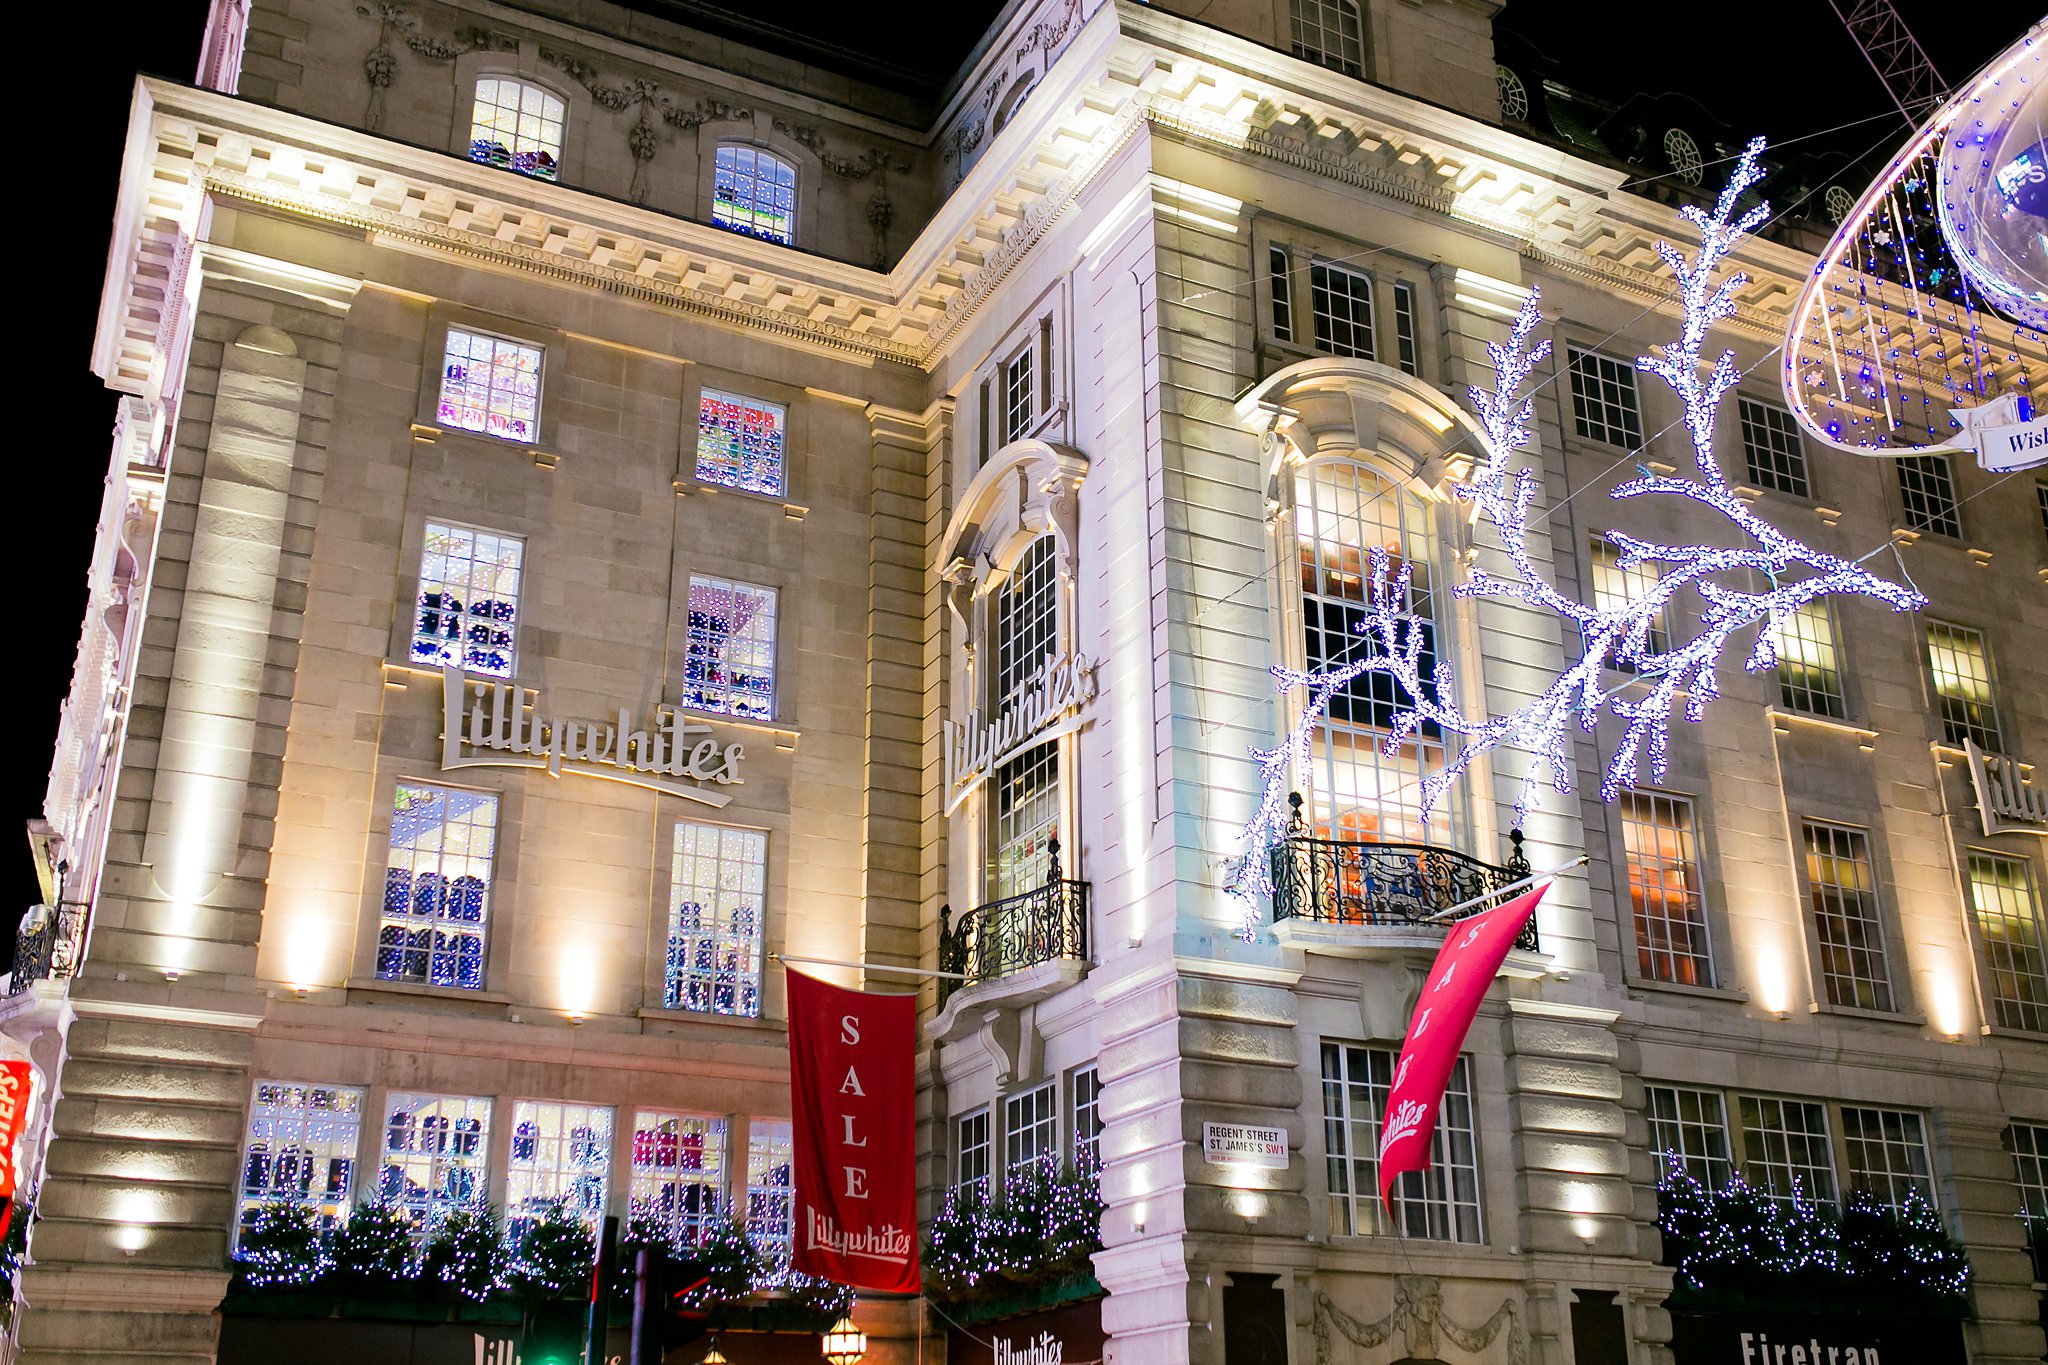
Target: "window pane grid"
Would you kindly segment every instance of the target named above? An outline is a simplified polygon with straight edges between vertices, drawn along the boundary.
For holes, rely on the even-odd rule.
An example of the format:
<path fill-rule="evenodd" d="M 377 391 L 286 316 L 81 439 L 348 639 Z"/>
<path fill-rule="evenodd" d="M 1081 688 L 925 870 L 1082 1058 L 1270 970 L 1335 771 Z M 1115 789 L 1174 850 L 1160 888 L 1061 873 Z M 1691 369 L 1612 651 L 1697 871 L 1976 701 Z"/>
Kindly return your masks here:
<path fill-rule="evenodd" d="M 394 1092 L 388 1096 L 379 1183 L 379 1196 L 412 1220 L 416 1233 L 430 1229 L 444 1213 L 485 1197 L 491 1101 L 485 1098 Z"/>
<path fill-rule="evenodd" d="M 1867 837 L 1861 830 L 1810 821 L 1802 826 L 1810 900 L 1819 947 L 1820 964 L 1827 996 L 1831 1004 L 1884 1011 L 1895 1007 Z"/>
<path fill-rule="evenodd" d="M 992 1151 L 989 1109 L 984 1108 L 962 1117 L 958 1122 L 957 1161 L 958 1184 L 963 1192 L 977 1191 L 984 1196 L 988 1193 L 989 1179 L 992 1173 Z"/>
<path fill-rule="evenodd" d="M 1317 261 L 1310 266 L 1312 318 L 1316 348 L 1330 355 L 1374 359 L 1373 312 L 1370 276 Z"/>
<path fill-rule="evenodd" d="M 543 357 L 542 348 L 450 327 L 445 338 L 443 374 L 437 411 L 439 420 L 456 429 L 479 432 L 503 439 L 524 441 L 536 438 Z"/>
<path fill-rule="evenodd" d="M 1349 1236 L 1387 1235 L 1478 1244 L 1483 1240 L 1469 1062 L 1460 1056 L 1442 1099 L 1428 1170 L 1403 1172 L 1394 1186 L 1391 1215 L 1381 1204 L 1378 1187 L 1379 1129 L 1398 1054 L 1390 1049 L 1326 1043 L 1322 1050 L 1328 1176 L 1333 1235 Z"/>
<path fill-rule="evenodd" d="M 1756 486 L 1786 493 L 1801 498 L 1810 497 L 1810 487 L 1800 434 L 1794 418 L 1784 409 L 1743 397 L 1737 405 L 1749 481 Z"/>
<path fill-rule="evenodd" d="M 695 476 L 704 482 L 780 498 L 785 491 L 784 450 L 787 409 L 783 405 L 706 388 L 700 395 L 700 413 Z"/>
<path fill-rule="evenodd" d="M 1094 1066 L 1073 1073 L 1072 1082 L 1072 1107 L 1074 1126 L 1074 1159 L 1077 1167 L 1099 1166 L 1102 1125 L 1100 1110 L 1100 1084 L 1098 1071 Z"/>
<path fill-rule="evenodd" d="M 1647 561 L 1623 568 L 1623 548 L 1605 536 L 1596 534 L 1591 541 L 1591 576 L 1595 609 L 1602 612 L 1616 611 L 1646 598 L 1655 591 L 1661 577 L 1659 564 Z M 1644 650 L 1651 654 L 1665 653 L 1671 646 L 1661 609 L 1653 619 L 1645 634 Z M 1620 671 L 1635 672 L 1638 660 L 1620 657 L 1619 652 L 1628 648 L 1625 636 L 1611 665 Z"/>
<path fill-rule="evenodd" d="M 1007 583 L 998 590 L 996 604 L 996 669 L 993 702 L 999 706 L 1036 675 L 1044 661 L 1057 650 L 1058 578 L 1054 539 L 1049 533 L 1033 541 L 1020 558 Z"/>
<path fill-rule="evenodd" d="M 514 676 L 516 632 L 523 559 L 522 539 L 466 526 L 430 522 L 426 524 L 410 659 L 430 668 L 459 667 L 470 672 L 505 678 Z"/>
<path fill-rule="evenodd" d="M 475 990 L 482 988 L 498 798 L 494 795 L 401 782 L 396 787 L 375 966 L 378 978 Z"/>
<path fill-rule="evenodd" d="M 629 1196 L 629 1221 L 658 1231 L 667 1239 L 693 1246 L 701 1242 L 707 1226 L 726 1213 L 728 1124 L 723 1118 L 689 1115 L 673 1112 L 640 1110 L 634 1115 Z"/>
<path fill-rule="evenodd" d="M 1003 368 L 1002 385 L 1003 401 L 1001 431 L 1004 444 L 1020 439 L 1028 434 L 1033 413 L 1033 353 L 1027 346 L 1006 362 Z"/>
<path fill-rule="evenodd" d="M 1058 747 L 1047 742 L 1000 766 L 992 776 L 993 833 L 990 890 L 993 899 L 1001 900 L 1044 885 L 1051 872 L 1049 843 L 1058 833 L 1059 814 Z"/>
<path fill-rule="evenodd" d="M 1398 282 L 1393 287 L 1394 315 L 1396 334 L 1398 367 L 1409 376 L 1419 376 L 1418 337 L 1413 288 L 1406 283 Z"/>
<path fill-rule="evenodd" d="M 689 591 L 689 616 L 681 704 L 693 709 L 755 720 L 774 718 L 777 593 L 775 589 L 692 574 Z"/>
<path fill-rule="evenodd" d="M 1597 353 L 1575 349 L 1568 351 L 1576 428 L 1579 437 L 1632 448 L 1639 446 L 1642 440 L 1640 411 L 1635 371 L 1630 365 Z"/>
<path fill-rule="evenodd" d="M 1712 963 L 1698 876 L 1692 805 L 1686 797 L 1654 792 L 1624 791 L 1619 801 L 1640 972 L 1647 979 L 1697 986 L 1713 985 Z"/>
<path fill-rule="evenodd" d="M 514 1102 L 512 1135 L 507 1166 L 506 1209 L 508 1224 L 515 1230 L 538 1216 L 552 1200 L 565 1199 L 568 1209 L 594 1230 L 604 1217 L 613 1132 L 613 1111 L 609 1107 L 521 1100 Z"/>
<path fill-rule="evenodd" d="M 2014 1121 L 2007 1130 L 2007 1139 L 2015 1161 L 2017 1185 L 2023 1213 L 2033 1217 L 2048 1217 L 2048 1126 Z"/>
<path fill-rule="evenodd" d="M 1277 340 L 1293 341 L 1293 332 L 1291 304 L 1291 267 L 1287 251 L 1279 246 L 1270 246 L 1269 251 L 1269 280 L 1271 299 L 1273 332 Z"/>
<path fill-rule="evenodd" d="M 1902 1207 L 1910 1190 L 1932 1207 L 1934 1192 L 1922 1118 L 1916 1112 L 1889 1109 L 1843 1106 L 1841 1111 L 1847 1161 L 1846 1182 L 1849 1191 L 1864 1190 L 1893 1208 Z"/>
<path fill-rule="evenodd" d="M 563 137 L 564 102 L 542 88 L 514 80 L 489 77 L 477 83 L 473 105 L 470 159 L 551 181 L 556 178 Z"/>
<path fill-rule="evenodd" d="M 1005 1099 L 1005 1171 L 1011 1173 L 1058 1154 L 1058 1116 L 1056 1087 L 1048 1084 Z"/>
<path fill-rule="evenodd" d="M 1773 1198 L 1790 1202 L 1797 1192 L 1817 1203 L 1833 1203 L 1837 1199 L 1825 1107 L 1819 1103 L 1757 1096 L 1741 1096 L 1740 1106 L 1745 1142 L 1744 1174 L 1748 1181 Z"/>
<path fill-rule="evenodd" d="M 1959 747 L 1968 739 L 1987 752 L 2002 753 L 2002 741 L 1984 637 L 1974 629 L 1937 621 L 1927 622 L 1929 658 L 1945 742 Z"/>
<path fill-rule="evenodd" d="M 1305 664 L 1311 671 L 1342 667 L 1371 645 L 1356 629 L 1367 611 L 1372 547 L 1385 549 L 1392 573 L 1405 563 L 1411 570 L 1407 607 L 1423 628 L 1421 674 L 1431 677 L 1436 659 L 1426 511 L 1406 490 L 1353 461 L 1317 461 L 1297 474 L 1295 515 L 1302 589 Z M 1391 756 L 1384 751 L 1385 737 L 1407 698 L 1389 675 L 1375 671 L 1363 674 L 1330 698 L 1324 720 L 1312 737 L 1312 770 L 1307 779 L 1317 831 L 1325 838 L 1420 841 L 1421 784 L 1444 761 L 1440 730 L 1428 721 Z"/>
<path fill-rule="evenodd" d="M 1895 460 L 1906 525 L 1912 530 L 1960 538 L 1962 530 L 1952 466 L 1945 453 L 1900 457 Z"/>
<path fill-rule="evenodd" d="M 1783 704 L 1790 710 L 1842 720 L 1847 712 L 1834 624 L 1827 602 L 1811 601 L 1777 617 L 1774 642 L 1777 653 L 1776 670 Z"/>
<path fill-rule="evenodd" d="M 766 834 L 759 831 L 678 822 L 673 838 L 664 1008 L 757 1018 L 759 1011 L 765 872 Z"/>
<path fill-rule="evenodd" d="M 1291 50 L 1293 55 L 1352 76 L 1362 75 L 1362 32 L 1358 7 L 1352 0 L 1293 0 Z"/>
<path fill-rule="evenodd" d="M 713 223 L 733 231 L 784 245 L 794 242 L 795 167 L 768 152 L 749 146 L 723 145 L 716 152 L 714 174 Z"/>
<path fill-rule="evenodd" d="M 261 1081 L 256 1085 L 245 1138 L 237 1235 L 251 1225 L 261 1204 L 284 1199 L 314 1208 L 322 1226 L 332 1227 L 346 1216 L 359 1139 L 363 1094 L 360 1089 Z"/>
<path fill-rule="evenodd" d="M 788 1256 L 793 1239 L 794 1215 L 793 1186 L 793 1131 L 790 1122 L 753 1122 L 749 1126 L 746 1234 L 756 1246 L 767 1250 L 778 1259 Z"/>
<path fill-rule="evenodd" d="M 1968 858 L 1972 901 L 1989 977 L 1993 1021 L 2000 1027 L 2048 1033 L 2048 955 L 2044 950 L 2040 912 L 2029 867 L 2023 860 L 1973 852 Z"/>
<path fill-rule="evenodd" d="M 1647 1090 L 1652 1147 L 1659 1157 L 1659 1177 L 1675 1165 L 1711 1191 L 1725 1188 L 1733 1174 L 1723 1097 L 1719 1092 L 1651 1085 Z"/>

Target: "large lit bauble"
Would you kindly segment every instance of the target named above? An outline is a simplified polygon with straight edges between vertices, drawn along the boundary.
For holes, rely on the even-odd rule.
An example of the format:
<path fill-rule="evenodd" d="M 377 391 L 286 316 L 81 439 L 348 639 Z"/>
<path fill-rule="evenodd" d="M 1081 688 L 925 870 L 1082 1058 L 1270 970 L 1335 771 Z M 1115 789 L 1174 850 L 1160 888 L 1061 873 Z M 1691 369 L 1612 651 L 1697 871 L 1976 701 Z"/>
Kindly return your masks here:
<path fill-rule="evenodd" d="M 1994 310 L 2036 330 L 2048 328 L 2048 43 L 2031 34 L 1991 66 L 1955 114 L 1940 155 L 1938 210 L 1944 236 L 1964 276 Z"/>

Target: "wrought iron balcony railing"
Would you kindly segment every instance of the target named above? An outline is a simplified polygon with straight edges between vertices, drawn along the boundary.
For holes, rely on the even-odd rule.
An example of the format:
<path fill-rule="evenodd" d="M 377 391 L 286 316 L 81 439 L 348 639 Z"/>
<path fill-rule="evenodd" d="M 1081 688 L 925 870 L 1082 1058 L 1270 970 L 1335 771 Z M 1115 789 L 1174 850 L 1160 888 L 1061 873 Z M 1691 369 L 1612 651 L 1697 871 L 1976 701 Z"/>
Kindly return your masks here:
<path fill-rule="evenodd" d="M 8 992 L 10 996 L 20 995 L 39 980 L 68 978 L 76 968 L 83 922 L 83 905 L 67 904 L 48 911 L 39 918 L 33 915 L 25 917 L 17 931 L 14 965 Z"/>
<path fill-rule="evenodd" d="M 1306 832 L 1301 816 L 1301 796 L 1290 794 L 1294 831 L 1270 849 L 1275 921 L 1298 919 L 1327 924 L 1367 926 L 1441 926 L 1445 912 L 1466 904 L 1453 918 L 1462 918 L 1494 907 L 1508 897 L 1492 894 L 1530 875 L 1519 829 L 1510 833 L 1512 851 L 1505 866 L 1492 865 L 1451 849 L 1427 844 L 1366 842 L 1315 837 Z M 1537 927 L 1532 917 L 1515 944 L 1526 951 L 1538 951 Z"/>
<path fill-rule="evenodd" d="M 1007 976 L 1044 962 L 1087 958 L 1088 882 L 1060 878 L 1059 846 L 1056 839 L 1049 844 L 1049 880 L 1021 894 L 979 906 L 953 921 L 948 907 L 941 907 L 940 969 L 965 979 L 940 978 L 941 1006 L 954 990 Z"/>

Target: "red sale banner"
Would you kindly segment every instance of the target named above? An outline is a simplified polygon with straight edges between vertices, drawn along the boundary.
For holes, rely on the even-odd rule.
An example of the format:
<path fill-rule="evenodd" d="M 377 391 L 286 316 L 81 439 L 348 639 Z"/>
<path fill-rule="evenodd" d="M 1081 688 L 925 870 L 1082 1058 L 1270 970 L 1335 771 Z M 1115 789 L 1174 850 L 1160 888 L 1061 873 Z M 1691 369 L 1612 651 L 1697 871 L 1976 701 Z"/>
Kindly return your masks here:
<path fill-rule="evenodd" d="M 33 1082 L 33 1066 L 26 1060 L 0 1061 L 0 1237 L 4 1237 L 12 1216 L 13 1198 L 17 1181 L 16 1148 L 27 1121 Z"/>
<path fill-rule="evenodd" d="M 921 1289 L 915 1206 L 913 1103 L 914 995 L 854 992 L 788 969 L 789 1026 L 795 1154 L 795 1269 L 861 1289 L 912 1294 Z"/>
<path fill-rule="evenodd" d="M 1391 1189 L 1401 1173 L 1428 1170 L 1439 1107 L 1449 1078 L 1484 995 L 1548 886 L 1547 882 L 1497 908 L 1456 922 L 1438 955 L 1416 1005 L 1388 1095 L 1378 1150 L 1380 1192 L 1384 1205 L 1391 1209 Z"/>

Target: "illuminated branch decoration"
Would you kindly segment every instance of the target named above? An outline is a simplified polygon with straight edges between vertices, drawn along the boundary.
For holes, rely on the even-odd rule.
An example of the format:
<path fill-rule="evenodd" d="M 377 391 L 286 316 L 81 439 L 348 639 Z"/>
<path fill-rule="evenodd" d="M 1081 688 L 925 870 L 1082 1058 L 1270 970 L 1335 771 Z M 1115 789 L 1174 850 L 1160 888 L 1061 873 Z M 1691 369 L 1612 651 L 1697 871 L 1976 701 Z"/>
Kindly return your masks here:
<path fill-rule="evenodd" d="M 1540 317 L 1533 290 L 1505 343 L 1488 347 L 1497 376 L 1493 389 L 1469 391 L 1484 433 L 1484 464 L 1451 491 L 1492 525 L 1514 576 L 1497 577 L 1476 566 L 1455 596 L 1509 599 L 1553 614 L 1585 641 L 1582 655 L 1520 709 L 1502 716 L 1468 716 L 1458 703 L 1451 662 L 1429 646 L 1429 625 L 1409 610 L 1411 567 L 1394 564 L 1385 547 L 1371 546 L 1365 608 L 1357 628 L 1368 642 L 1357 658 L 1318 672 L 1273 668 L 1280 694 L 1306 691 L 1299 718 L 1280 746 L 1252 751 L 1262 782 L 1261 803 L 1245 829 L 1245 855 L 1235 887 L 1253 912 L 1273 888 L 1266 852 L 1287 834 L 1289 775 L 1308 766 L 1311 737 L 1333 698 L 1366 673 L 1386 673 L 1404 694 L 1382 746 L 1390 757 L 1426 724 L 1460 740 L 1421 785 L 1421 814 L 1424 821 L 1479 755 L 1506 744 L 1537 756 L 1523 779 L 1517 811 L 1527 811 L 1543 772 L 1559 792 L 1571 791 L 1570 727 L 1592 732 L 1603 709 L 1625 722 L 1624 733 L 1606 767 L 1600 794 L 1609 801 L 1638 778 L 1646 754 L 1651 781 L 1664 777 L 1672 714 L 1682 699 L 1685 719 L 1697 723 L 1719 691 L 1716 668 L 1737 632 L 1761 625 L 1743 665 L 1752 673 L 1774 669 L 1779 625 L 1808 604 L 1839 593 L 1872 597 L 1903 613 L 1925 605 L 1921 594 L 1795 539 L 1756 515 L 1729 485 L 1712 450 L 1715 411 L 1741 377 L 1730 351 L 1704 358 L 1708 331 L 1732 314 L 1744 274 L 1713 280 L 1736 245 L 1768 216 L 1763 203 L 1739 212 L 1739 200 L 1761 177 L 1761 138 L 1751 142 L 1710 214 L 1690 205 L 1681 211 L 1703 234 L 1699 253 L 1690 260 L 1666 242 L 1656 248 L 1676 276 L 1684 320 L 1681 337 L 1636 365 L 1668 382 L 1683 403 L 1697 477 L 1642 474 L 1612 490 L 1616 500 L 1661 495 L 1687 498 L 1713 511 L 1754 544 L 1746 548 L 1664 544 L 1610 531 L 1622 571 L 1653 563 L 1660 575 L 1643 594 L 1604 611 L 1560 592 L 1531 559 L 1527 536 L 1541 477 L 1532 465 L 1508 466 L 1529 440 L 1534 404 L 1521 390 L 1551 346 L 1529 341 Z M 1697 633 L 1681 645 L 1658 649 L 1654 632 L 1688 590 L 1696 594 Z M 1603 689 L 1602 671 L 1620 664 L 1635 675 L 1623 689 Z"/>

